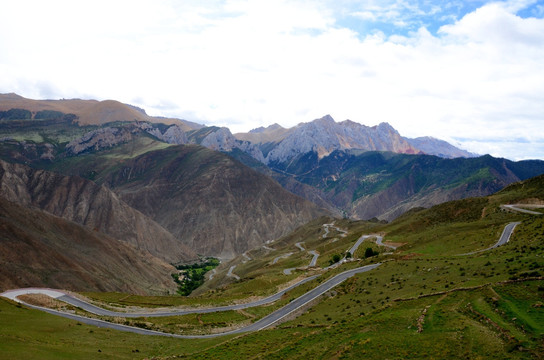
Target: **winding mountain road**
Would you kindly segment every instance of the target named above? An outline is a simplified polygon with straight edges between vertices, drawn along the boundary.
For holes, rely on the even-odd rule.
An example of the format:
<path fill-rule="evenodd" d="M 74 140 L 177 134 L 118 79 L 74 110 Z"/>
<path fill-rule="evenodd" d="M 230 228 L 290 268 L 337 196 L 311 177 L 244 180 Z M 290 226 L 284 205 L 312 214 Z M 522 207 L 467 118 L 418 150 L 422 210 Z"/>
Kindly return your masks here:
<path fill-rule="evenodd" d="M 79 307 L 89 312 L 99 315 L 123 317 L 149 317 L 168 316 L 242 309 L 265 304 L 279 299 L 285 293 L 293 288 L 316 278 L 318 275 L 307 278 L 269 297 L 251 303 L 204 309 L 196 309 L 167 312 L 143 313 L 133 314 L 115 312 L 98 307 L 73 297 L 61 291 L 51 289 L 35 288 L 11 290 L 0 294 L 2 296 L 24 304 L 29 307 L 67 318 L 76 320 L 90 325 L 148 335 L 156 335 L 190 339 L 199 338 L 209 338 L 261 330 L 271 326 L 287 316 L 354 275 L 372 270 L 382 264 L 377 263 L 345 271 L 336 275 L 304 294 L 290 302 L 286 305 L 252 324 L 238 329 L 222 333 L 202 335 L 183 335 L 166 333 L 117 324 L 32 305 L 19 300 L 17 295 L 39 293 L 54 297 L 59 300 Z"/>
<path fill-rule="evenodd" d="M 387 247 L 393 249 L 393 250 L 397 249 L 398 245 L 392 245 L 383 243 L 383 237 L 378 235 L 376 235 L 376 244 L 378 245 Z"/>
<path fill-rule="evenodd" d="M 323 224 L 323 226 L 325 230 L 325 234 L 322 235 L 322 238 L 326 238 L 329 234 L 330 230 L 329 228 L 331 227 L 335 229 L 342 234 L 339 235 L 342 237 L 346 237 L 347 235 L 347 231 L 339 228 L 339 227 L 334 226 L 334 221 L 333 223 L 327 224 Z"/>
<path fill-rule="evenodd" d="M 226 276 L 229 277 L 231 277 L 237 280 L 240 280 L 240 277 L 237 275 L 233 273 L 233 271 L 236 266 L 237 265 L 234 265 L 230 267 Z"/>
<path fill-rule="evenodd" d="M 0 296 L 22 303 L 29 307 L 91 325 L 139 334 L 164 336 L 189 339 L 204 338 L 209 338 L 261 330 L 269 327 L 296 311 L 352 276 L 373 270 L 382 264 L 377 263 L 345 271 L 332 277 L 321 284 L 256 322 L 241 328 L 221 333 L 201 335 L 183 335 L 166 333 L 112 323 L 105 321 L 85 317 L 69 313 L 32 305 L 20 300 L 18 296 L 25 294 L 43 294 L 80 308 L 88 312 L 98 315 L 130 318 L 147 317 L 176 316 L 197 313 L 205 313 L 243 309 L 263 305 L 280 299 L 285 293 L 294 288 L 312 280 L 320 275 L 315 275 L 304 279 L 293 285 L 273 295 L 254 302 L 211 308 L 205 308 L 145 313 L 125 313 L 112 311 L 95 306 L 59 290 L 43 288 L 33 288 L 10 290 L 0 294 Z M 506 225 L 497 243 L 486 249 L 461 255 L 469 255 L 493 249 L 508 242 L 514 229 L 521 222 L 513 222 Z M 350 250 L 355 252 L 358 246 L 367 238 L 374 235 L 362 235 Z M 298 242 L 297 247 L 304 249 Z M 233 266 L 228 271 L 232 274 Z"/>

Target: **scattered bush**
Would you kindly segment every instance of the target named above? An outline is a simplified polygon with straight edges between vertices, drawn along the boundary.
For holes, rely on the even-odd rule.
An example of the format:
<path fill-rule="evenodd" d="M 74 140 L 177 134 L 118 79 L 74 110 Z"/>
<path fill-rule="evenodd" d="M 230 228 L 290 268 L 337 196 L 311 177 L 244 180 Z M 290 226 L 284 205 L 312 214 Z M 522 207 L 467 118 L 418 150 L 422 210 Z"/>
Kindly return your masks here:
<path fill-rule="evenodd" d="M 368 258 L 379 254 L 379 253 L 373 250 L 373 249 L 369 247 L 367 248 L 366 249 L 364 255 L 365 258 Z"/>

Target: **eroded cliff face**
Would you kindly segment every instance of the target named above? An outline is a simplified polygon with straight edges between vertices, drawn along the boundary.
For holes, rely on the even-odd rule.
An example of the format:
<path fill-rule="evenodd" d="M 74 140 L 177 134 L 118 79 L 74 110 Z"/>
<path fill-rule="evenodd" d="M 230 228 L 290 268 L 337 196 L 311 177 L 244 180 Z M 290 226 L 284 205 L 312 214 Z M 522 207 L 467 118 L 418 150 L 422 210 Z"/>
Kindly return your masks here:
<path fill-rule="evenodd" d="M 138 123 L 128 123 L 121 126 L 113 127 L 105 127 L 90 131 L 82 136 L 71 141 L 66 146 L 65 151 L 68 156 L 74 156 L 91 152 L 96 152 L 115 147 L 133 140 L 140 133 L 145 132 L 156 137 L 156 138 L 169 144 L 184 144 L 188 142 L 187 137 L 181 126 L 175 125 L 169 126 L 162 131 L 158 127 L 154 126 L 150 123 L 144 122 Z"/>
<path fill-rule="evenodd" d="M 33 206 L 65 219 L 84 225 L 94 230 L 99 231 L 112 237 L 132 244 L 166 261 L 174 263 L 196 259 L 196 254 L 190 249 L 186 247 L 166 230 L 154 221 L 140 212 L 131 207 L 121 200 L 110 190 L 91 181 L 75 176 L 66 176 L 47 171 L 32 169 L 23 165 L 8 163 L 0 160 L 0 195 L 7 200 L 26 206 Z"/>
<path fill-rule="evenodd" d="M 176 270 L 173 266 L 143 250 L 138 249 L 132 245 L 68 220 L 50 214 L 37 208 L 24 206 L 6 199 L 0 196 L 0 287 L 0 291 L 10 289 L 24 287 L 48 287 L 66 289 L 76 291 L 115 291 L 149 295 L 171 293 L 175 291 L 176 286 L 170 275 Z"/>
<path fill-rule="evenodd" d="M 282 236 L 310 220 L 325 213 L 313 204 L 288 192 L 273 180 L 245 166 L 228 156 L 196 145 L 171 147 L 163 150 L 150 152 L 133 159 L 125 161 L 118 171 L 110 175 L 106 182 L 124 201 L 151 217 L 198 254 L 230 258 L 253 247 Z"/>

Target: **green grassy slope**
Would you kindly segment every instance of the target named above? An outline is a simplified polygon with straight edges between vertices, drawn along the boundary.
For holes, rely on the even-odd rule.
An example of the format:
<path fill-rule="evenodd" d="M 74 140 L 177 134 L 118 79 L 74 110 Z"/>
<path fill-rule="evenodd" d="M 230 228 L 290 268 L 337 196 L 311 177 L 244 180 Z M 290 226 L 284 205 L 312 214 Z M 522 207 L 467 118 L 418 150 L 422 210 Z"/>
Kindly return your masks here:
<path fill-rule="evenodd" d="M 519 214 L 502 210 L 499 205 L 505 201 L 515 203 L 527 199 L 542 201 L 542 176 L 510 187 L 493 196 L 446 203 L 428 210 L 414 211 L 389 224 L 337 221 L 335 225 L 350 232 L 344 238 L 333 232 L 324 238 L 323 224 L 331 220 L 324 218 L 300 228 L 292 234 L 267 245 L 277 250 L 266 252 L 261 248 L 246 253 L 252 260 L 242 257 L 233 260 L 241 280 L 218 281 L 215 287 L 211 281 L 200 295 L 187 299 L 185 303 L 215 303 L 219 298 L 234 299 L 271 292 L 290 278 L 280 272 L 284 267 L 309 262 L 310 256 L 293 245 L 300 241 L 308 251 L 321 247 L 327 255 L 326 245 L 340 243 L 331 253 L 349 248 L 359 235 L 368 232 L 382 232 L 386 240 L 406 243 L 391 255 L 383 253 L 374 258 L 351 262 L 332 272 L 378 260 L 384 263 L 377 269 L 350 279 L 326 294 L 309 308 L 301 310 L 298 316 L 271 329 L 235 337 L 210 340 L 173 340 L 105 331 L 17 307 L 4 301 L 0 302 L 0 319 L 2 323 L 0 348 L 17 358 L 34 351 L 46 358 L 55 355 L 76 358 L 91 358 L 101 348 L 103 357 L 219 359 L 241 358 L 296 359 L 321 358 L 327 359 L 392 358 L 482 358 L 513 359 L 542 358 L 544 333 L 544 216 Z M 190 329 L 213 327 L 212 323 L 227 325 L 243 324 L 263 316 L 320 281 L 316 281 L 288 294 L 277 304 L 229 314 L 162 320 L 150 326 Z M 514 221 L 521 221 L 508 244 L 486 252 L 465 256 L 457 254 L 488 247 L 496 241 L 505 224 Z M 142 297 L 126 304 L 120 296 L 109 294 L 110 300 L 124 305 L 144 304 L 148 298 Z M 288 251 L 294 254 L 274 264 L 270 263 L 276 255 Z M 33 320 L 37 321 L 30 331 L 23 326 Z M 312 271 L 298 270 L 292 278 Z M 51 326 L 43 319 L 51 319 Z"/>

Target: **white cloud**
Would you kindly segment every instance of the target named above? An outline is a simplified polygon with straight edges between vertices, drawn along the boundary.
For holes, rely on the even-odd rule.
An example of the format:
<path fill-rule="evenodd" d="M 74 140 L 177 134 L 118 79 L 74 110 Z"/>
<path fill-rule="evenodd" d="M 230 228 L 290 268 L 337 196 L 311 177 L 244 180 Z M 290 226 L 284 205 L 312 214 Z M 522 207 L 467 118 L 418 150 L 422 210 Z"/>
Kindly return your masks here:
<path fill-rule="evenodd" d="M 22 1 L 5 3 L 0 20 L 0 92 L 16 92 L 28 97 L 73 97 L 112 98 L 142 106 L 151 114 L 186 117 L 192 121 L 229 126 L 237 132 L 277 122 L 287 127 L 331 113 L 338 120 L 350 119 L 371 125 L 387 120 L 404 135 L 413 137 L 427 135 L 453 140 L 460 139 L 469 150 L 513 158 L 514 151 L 502 152 L 494 139 L 507 143 L 511 136 L 528 141 L 516 158 L 544 157 L 542 124 L 544 109 L 544 19 L 518 17 L 515 12 L 530 4 L 512 1 L 485 5 L 433 34 L 424 27 L 405 35 L 388 36 L 378 30 L 364 35 L 340 25 L 335 18 L 340 11 L 329 2 L 291 1 L 257 2 L 248 1 L 154 2 L 96 1 L 85 5 L 70 1 Z M 402 21 L 404 12 L 418 13 L 422 10 L 407 2 L 393 1 L 389 10 L 378 6 L 381 2 L 368 1 L 366 10 L 358 14 L 362 21 L 388 17 L 389 21 Z M 436 6 L 425 11 L 438 13 Z"/>

